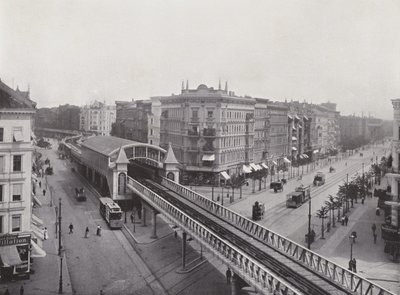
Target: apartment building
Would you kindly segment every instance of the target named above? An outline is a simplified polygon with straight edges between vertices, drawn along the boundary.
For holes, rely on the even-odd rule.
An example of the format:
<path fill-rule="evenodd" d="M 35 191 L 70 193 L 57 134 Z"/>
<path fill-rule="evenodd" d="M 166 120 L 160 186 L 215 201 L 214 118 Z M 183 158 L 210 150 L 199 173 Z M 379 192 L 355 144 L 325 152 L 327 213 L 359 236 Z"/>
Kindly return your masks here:
<path fill-rule="evenodd" d="M 32 202 L 31 195 L 32 187 L 31 183 L 32 155 L 31 133 L 35 110 L 36 103 L 30 100 L 26 95 L 22 95 L 20 91 L 15 91 L 0 81 L 0 255 L 2 263 L 0 267 L 0 275 L 3 280 L 12 279 L 13 276 L 20 275 L 29 275 L 30 263 L 30 259 L 31 235 Z"/>
<path fill-rule="evenodd" d="M 103 103 L 98 101 L 94 101 L 91 105 L 87 105 L 81 108 L 79 125 L 81 130 L 94 133 L 98 135 L 102 135 L 109 136 L 112 128 L 112 124 L 116 121 L 116 106 L 108 106 Z"/>

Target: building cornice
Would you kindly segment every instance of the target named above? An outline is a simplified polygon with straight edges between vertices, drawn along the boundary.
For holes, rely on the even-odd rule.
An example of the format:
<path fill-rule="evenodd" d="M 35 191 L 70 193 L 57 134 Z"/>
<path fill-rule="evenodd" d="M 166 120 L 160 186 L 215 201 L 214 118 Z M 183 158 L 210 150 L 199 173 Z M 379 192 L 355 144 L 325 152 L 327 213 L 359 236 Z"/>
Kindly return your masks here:
<path fill-rule="evenodd" d="M 36 109 L 18 108 L 14 109 L 0 109 L 0 114 L 34 114 L 36 113 Z"/>

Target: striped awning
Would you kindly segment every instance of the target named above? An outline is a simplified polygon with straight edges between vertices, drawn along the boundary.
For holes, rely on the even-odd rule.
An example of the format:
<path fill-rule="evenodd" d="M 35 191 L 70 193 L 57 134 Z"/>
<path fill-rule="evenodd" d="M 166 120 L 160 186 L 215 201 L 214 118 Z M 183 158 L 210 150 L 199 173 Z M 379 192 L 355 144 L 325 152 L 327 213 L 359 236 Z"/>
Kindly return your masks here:
<path fill-rule="evenodd" d="M 250 167 L 255 171 L 261 170 L 261 167 L 253 163 L 250 163 Z"/>
<path fill-rule="evenodd" d="M 220 172 L 221 176 L 226 180 L 229 180 L 230 178 L 230 177 L 225 171 L 221 171 L 223 172 Z"/>
<path fill-rule="evenodd" d="M 242 169 L 244 173 L 251 173 L 252 172 L 251 167 L 247 165 L 243 165 Z"/>
<path fill-rule="evenodd" d="M 32 248 L 31 257 L 44 257 L 46 256 L 46 252 L 36 243 L 34 242 L 36 241 L 31 240 L 31 244 Z"/>
<path fill-rule="evenodd" d="M 290 160 L 285 157 L 283 159 L 285 163 L 291 164 L 290 163 L 292 162 Z"/>
<path fill-rule="evenodd" d="M 269 169 L 267 165 L 263 163 L 261 163 L 261 166 L 266 169 Z"/>
<path fill-rule="evenodd" d="M 2 264 L 7 267 L 11 266 L 15 266 L 21 264 L 22 262 L 19 255 L 17 248 L 15 245 L 11 245 L 9 246 L 1 246 L 0 249 L 0 255 Z"/>

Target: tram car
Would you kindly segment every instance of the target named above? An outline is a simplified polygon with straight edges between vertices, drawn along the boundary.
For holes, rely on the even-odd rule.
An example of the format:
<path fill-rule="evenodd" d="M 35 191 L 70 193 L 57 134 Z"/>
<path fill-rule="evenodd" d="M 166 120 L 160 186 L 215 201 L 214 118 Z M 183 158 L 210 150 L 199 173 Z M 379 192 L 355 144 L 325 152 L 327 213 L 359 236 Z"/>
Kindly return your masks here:
<path fill-rule="evenodd" d="M 99 210 L 101 215 L 105 220 L 111 229 L 119 229 L 121 228 L 123 223 L 122 220 L 122 212 L 120 206 L 116 203 L 110 198 L 104 197 L 103 197 L 99 199 L 100 201 L 100 208 Z"/>
<path fill-rule="evenodd" d="M 310 186 L 306 186 L 300 185 L 302 186 L 297 187 L 294 192 L 292 192 L 287 195 L 286 206 L 288 208 L 297 208 L 310 199 L 311 195 L 310 194 L 310 190 L 311 192 Z"/>
<path fill-rule="evenodd" d="M 325 174 L 321 172 L 317 172 L 317 173 L 314 178 L 313 182 L 314 186 L 319 186 L 325 184 Z"/>
<path fill-rule="evenodd" d="M 75 188 L 75 197 L 77 201 L 86 201 L 86 194 L 84 189 L 83 187 L 79 189 L 77 188 Z"/>

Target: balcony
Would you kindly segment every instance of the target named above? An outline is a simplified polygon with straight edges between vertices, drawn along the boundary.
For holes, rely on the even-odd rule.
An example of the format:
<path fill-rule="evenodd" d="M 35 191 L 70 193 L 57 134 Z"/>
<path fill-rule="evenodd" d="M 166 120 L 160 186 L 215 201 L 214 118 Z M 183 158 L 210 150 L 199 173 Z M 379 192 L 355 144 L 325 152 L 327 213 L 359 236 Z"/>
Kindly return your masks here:
<path fill-rule="evenodd" d="M 212 128 L 204 128 L 203 131 L 203 136 L 206 137 L 215 137 L 216 135 L 216 129 Z"/>

